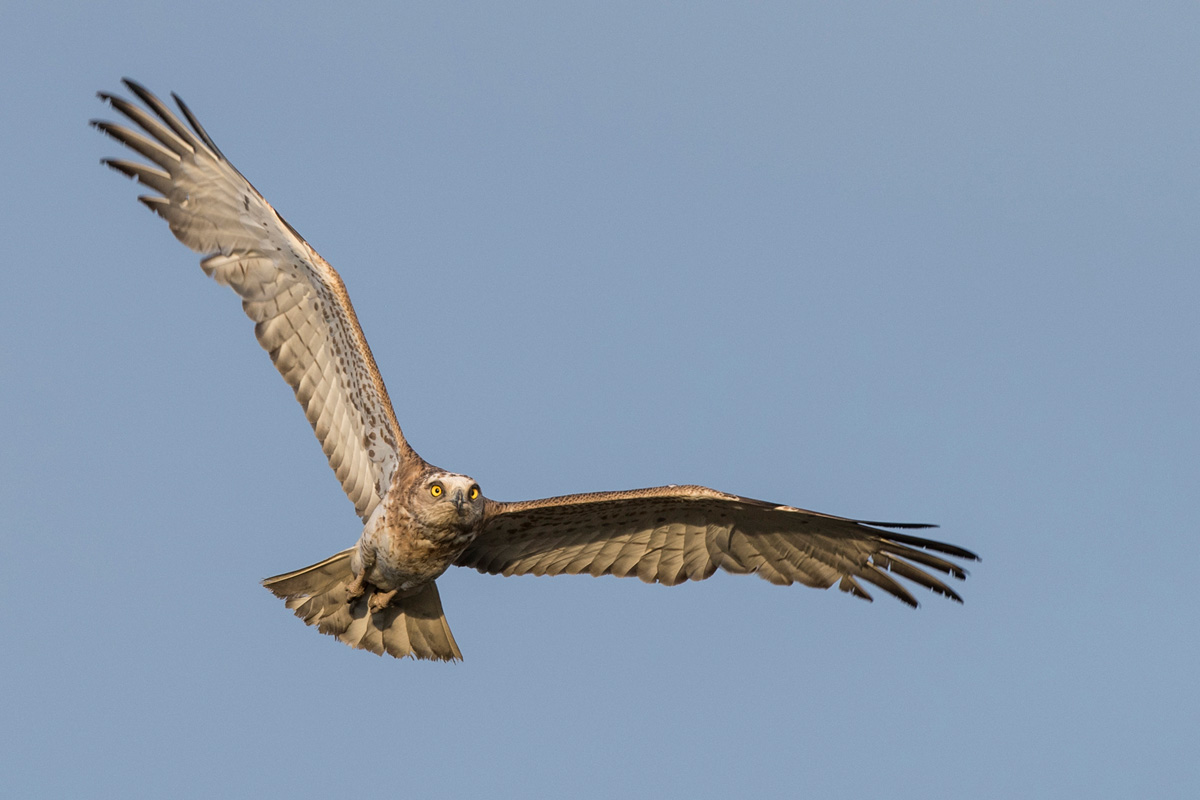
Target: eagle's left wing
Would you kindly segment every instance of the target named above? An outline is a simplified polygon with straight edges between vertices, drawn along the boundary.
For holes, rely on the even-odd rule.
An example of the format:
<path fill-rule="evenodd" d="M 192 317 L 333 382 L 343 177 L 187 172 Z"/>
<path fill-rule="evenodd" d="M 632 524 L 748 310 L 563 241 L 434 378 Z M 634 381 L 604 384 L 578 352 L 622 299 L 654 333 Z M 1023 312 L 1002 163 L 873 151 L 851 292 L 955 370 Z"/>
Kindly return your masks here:
<path fill-rule="evenodd" d="M 244 310 L 255 323 L 255 335 L 299 400 L 336 476 L 364 522 L 387 491 L 392 473 L 402 461 L 419 458 L 404 441 L 387 392 L 339 274 L 283 219 L 223 155 L 187 107 L 174 97 L 190 128 L 149 91 L 129 79 L 123 83 L 144 103 L 145 108 L 105 92 L 98 95 L 138 128 L 93 120 L 93 125 L 151 161 L 153 165 L 108 158 L 104 163 L 155 191 L 138 199 L 167 222 L 174 236 L 191 249 L 208 255 L 200 264 L 206 273 L 241 296 Z"/>
<path fill-rule="evenodd" d="M 957 546 L 880 529 L 934 527 L 926 525 L 856 521 L 728 494 L 700 486 L 669 486 L 635 490 L 574 495 L 514 503 L 489 502 L 484 529 L 455 563 L 493 574 L 578 574 L 632 576 L 669 585 L 708 578 L 719 568 L 735 573 L 755 573 L 776 584 L 798 583 L 823 589 L 837 583 L 842 590 L 870 600 L 859 579 L 869 582 L 915 608 L 917 601 L 893 574 L 960 602 L 959 594 L 921 566 L 962 579 L 967 574 L 960 566 L 934 553 L 975 561 L 976 555 Z"/>

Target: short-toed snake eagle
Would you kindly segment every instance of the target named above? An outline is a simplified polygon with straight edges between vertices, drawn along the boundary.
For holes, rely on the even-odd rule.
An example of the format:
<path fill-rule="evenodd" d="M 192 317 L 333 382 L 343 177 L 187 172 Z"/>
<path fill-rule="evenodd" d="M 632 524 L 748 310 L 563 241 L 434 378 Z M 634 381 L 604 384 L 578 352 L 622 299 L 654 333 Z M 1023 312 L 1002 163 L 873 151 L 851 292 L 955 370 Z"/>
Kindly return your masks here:
<path fill-rule="evenodd" d="M 151 163 L 109 159 L 103 162 L 152 190 L 138 199 L 165 220 L 181 243 L 204 255 L 202 270 L 239 294 L 259 341 L 300 402 L 329 462 L 365 527 L 356 545 L 317 564 L 263 581 L 304 621 L 358 649 L 426 659 L 454 660 L 462 657 L 443 614 L 435 580 L 452 564 L 494 574 L 577 574 L 629 576 L 669 585 L 708 578 L 719 568 L 735 573 L 754 573 L 774 583 L 838 588 L 869 600 L 864 581 L 915 607 L 918 603 L 897 576 L 960 602 L 959 596 L 929 569 L 962 579 L 966 573 L 943 555 L 973 561 L 977 556 L 960 547 L 888 530 L 931 526 L 853 520 L 732 495 L 699 486 L 674 486 L 572 495 L 519 502 L 498 502 L 485 497 L 474 479 L 432 466 L 415 453 L 403 436 L 383 382 L 339 275 L 272 207 L 223 155 L 185 104 L 174 98 L 187 124 L 142 85 L 124 81 L 143 106 L 108 93 L 99 95 L 132 124 L 92 123 Z"/>

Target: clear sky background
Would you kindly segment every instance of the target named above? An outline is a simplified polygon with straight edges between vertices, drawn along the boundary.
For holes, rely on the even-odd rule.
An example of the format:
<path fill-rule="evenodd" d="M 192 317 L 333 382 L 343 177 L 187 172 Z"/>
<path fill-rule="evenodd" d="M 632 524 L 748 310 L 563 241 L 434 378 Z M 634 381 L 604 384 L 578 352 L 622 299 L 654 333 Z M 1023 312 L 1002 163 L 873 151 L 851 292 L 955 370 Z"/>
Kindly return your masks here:
<path fill-rule="evenodd" d="M 1200 8 L 1193 3 L 671 3 L 232 3 L 0 5 L 3 285 L 0 295 L 0 635 L 0 784 L 11 797 L 677 796 L 946 797 L 1196 797 L 1200 787 L 1196 553 L 1200 483 L 1200 224 Z M 410 442 L 431 462 L 473 475 L 498 500 L 686 482 L 858 518 L 939 522 L 938 537 L 979 551 L 959 605 L 923 592 L 921 610 L 731 575 L 671 589 L 611 578 L 499 578 L 456 569 L 440 580 L 447 616 L 467 659 L 456 665 L 395 661 L 352 650 L 305 627 L 257 582 L 353 544 L 361 528 L 291 395 L 258 346 L 233 294 L 203 277 L 195 257 L 134 199 L 139 189 L 97 163 L 123 149 L 85 126 L 124 74 L 186 99 L 230 159 L 344 276 Z"/>

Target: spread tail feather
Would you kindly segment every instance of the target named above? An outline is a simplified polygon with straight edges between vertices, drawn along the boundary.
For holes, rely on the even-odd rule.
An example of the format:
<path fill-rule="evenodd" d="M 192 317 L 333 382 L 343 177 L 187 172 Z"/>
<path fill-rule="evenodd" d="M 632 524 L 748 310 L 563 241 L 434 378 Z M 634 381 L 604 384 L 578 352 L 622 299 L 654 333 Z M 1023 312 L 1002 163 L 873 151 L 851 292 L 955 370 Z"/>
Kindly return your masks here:
<path fill-rule="evenodd" d="M 447 624 L 435 583 L 431 582 L 406 596 L 397 595 L 388 606 L 373 614 L 367 614 L 368 592 L 350 602 L 348 585 L 354 578 L 350 564 L 352 547 L 312 566 L 263 580 L 263 585 L 280 598 L 305 622 L 353 647 L 381 655 L 385 652 L 393 656 L 446 661 L 461 660 L 462 655 Z"/>

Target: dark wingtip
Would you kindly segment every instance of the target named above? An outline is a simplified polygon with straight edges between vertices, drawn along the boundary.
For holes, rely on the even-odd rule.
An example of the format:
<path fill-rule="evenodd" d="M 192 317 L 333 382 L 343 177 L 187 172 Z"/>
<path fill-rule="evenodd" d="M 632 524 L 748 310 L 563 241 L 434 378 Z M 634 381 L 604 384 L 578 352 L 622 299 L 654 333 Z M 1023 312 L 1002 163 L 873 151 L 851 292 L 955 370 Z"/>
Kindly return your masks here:
<path fill-rule="evenodd" d="M 934 594 L 947 598 L 960 604 L 964 604 L 962 597 L 950 587 L 944 585 L 938 586 L 932 586 L 926 585 L 925 587 Z"/>
<path fill-rule="evenodd" d="M 122 83 L 139 99 L 152 108 L 162 104 L 153 93 L 139 83 L 128 78 L 123 78 Z"/>
<path fill-rule="evenodd" d="M 100 160 L 101 164 L 128 178 L 136 180 L 136 176 L 116 163 L 111 159 L 105 158 Z"/>
<path fill-rule="evenodd" d="M 128 88 L 128 89 L 136 94 L 149 93 L 147 89 L 135 80 L 127 77 L 123 77 L 120 82 Z"/>
<path fill-rule="evenodd" d="M 944 553 L 975 562 L 981 562 L 981 558 L 972 551 L 957 546 L 939 543 L 941 547 L 940 552 Z"/>
<path fill-rule="evenodd" d="M 977 554 L 964 548 L 944 542 L 896 533 L 897 534 L 885 534 L 885 538 L 891 541 L 927 550 L 931 550 L 942 554 L 977 562 L 981 560 Z"/>
<path fill-rule="evenodd" d="M 863 524 L 871 526 L 895 529 L 931 529 L 940 527 L 936 524 L 926 523 L 911 523 L 891 522 L 871 521 L 859 520 L 860 524 Z"/>
<path fill-rule="evenodd" d="M 170 95 L 192 128 L 204 143 L 208 147 L 219 157 L 224 160 L 225 158 L 223 154 L 185 102 L 174 91 Z"/>

